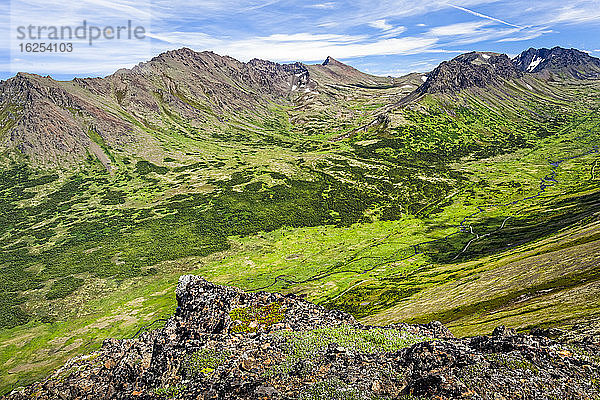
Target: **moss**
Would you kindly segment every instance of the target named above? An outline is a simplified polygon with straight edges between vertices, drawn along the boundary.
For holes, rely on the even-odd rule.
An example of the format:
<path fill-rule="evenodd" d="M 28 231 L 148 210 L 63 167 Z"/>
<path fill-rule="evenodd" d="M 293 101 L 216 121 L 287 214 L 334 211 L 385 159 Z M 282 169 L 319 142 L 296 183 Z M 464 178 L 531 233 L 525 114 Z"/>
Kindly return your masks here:
<path fill-rule="evenodd" d="M 98 144 L 103 151 L 112 162 L 115 163 L 116 161 L 115 157 L 112 154 L 108 145 L 107 145 L 102 137 L 91 125 L 88 129 L 88 136 L 94 143 Z"/>
<path fill-rule="evenodd" d="M 178 384 L 180 385 L 169 385 L 153 389 L 152 393 L 156 396 L 160 398 L 167 399 L 175 399 L 179 398 L 185 386 Z"/>
<path fill-rule="evenodd" d="M 136 163 L 136 172 L 141 175 L 146 175 L 152 172 L 154 172 L 158 174 L 164 174 L 168 172 L 168 168 L 164 167 L 158 166 L 157 165 L 145 160 L 141 160 Z"/>
<path fill-rule="evenodd" d="M 121 191 L 108 189 L 105 193 L 100 202 L 100 204 L 105 205 L 114 205 L 121 204 L 125 203 L 125 193 Z"/>
<path fill-rule="evenodd" d="M 487 360 L 494 364 L 499 365 L 510 370 L 529 370 L 535 374 L 539 374 L 539 369 L 532 363 L 530 361 L 518 356 L 514 355 L 502 354 L 495 353 L 484 356 Z"/>
<path fill-rule="evenodd" d="M 118 103 L 121 104 L 122 104 L 123 101 L 127 92 L 127 90 L 125 89 L 120 90 L 115 88 L 114 93 Z"/>
<path fill-rule="evenodd" d="M 218 352 L 213 349 L 200 349 L 186 356 L 182 364 L 185 376 L 190 377 L 195 377 L 199 376 L 210 377 L 217 368 L 224 363 L 229 355 L 227 352 Z"/>
<path fill-rule="evenodd" d="M 433 313 L 423 314 L 421 316 L 412 318 L 407 321 L 409 323 L 425 323 L 433 320 L 437 320 L 446 323 L 456 321 L 467 316 L 478 313 L 488 313 L 494 310 L 502 308 L 511 302 L 523 296 L 534 296 L 538 293 L 549 290 L 553 290 L 560 291 L 565 290 L 600 280 L 600 271 L 591 269 L 580 272 L 548 280 L 543 283 L 519 290 L 515 291 L 511 293 L 487 300 L 472 303 L 447 310 Z M 541 324 L 536 326 L 544 326 Z"/>
<path fill-rule="evenodd" d="M 229 329 L 233 333 L 242 333 L 255 332 L 260 326 L 267 327 L 282 321 L 285 317 L 285 310 L 280 303 L 275 302 L 264 306 L 253 306 L 242 308 L 236 308 L 230 311 L 230 317 L 234 325 Z"/>
<path fill-rule="evenodd" d="M 0 127 L 0 138 L 2 138 L 16 125 L 20 118 L 20 115 L 22 111 L 22 106 L 17 105 L 8 103 L 0 112 L 0 121 L 2 124 Z"/>
<path fill-rule="evenodd" d="M 311 364 L 325 353 L 330 345 L 335 344 L 345 350 L 367 354 L 382 352 L 393 352 L 420 342 L 434 340 L 433 338 L 413 334 L 406 331 L 397 329 L 377 328 L 361 329 L 346 325 L 335 327 L 322 328 L 306 331 L 293 332 L 285 331 L 276 332 L 274 335 L 286 338 L 285 359 L 282 363 L 274 367 L 269 373 L 287 375 L 301 364 L 306 373 L 310 373 Z"/>
<path fill-rule="evenodd" d="M 18 306 L 16 305 L 7 305 L 8 302 L 2 301 L 2 297 L 0 297 L 0 329 L 8 329 L 13 328 L 20 325 L 26 324 L 32 317 L 29 315 Z M 11 293 L 7 293 L 10 295 L 15 295 L 17 294 Z"/>
<path fill-rule="evenodd" d="M 348 384 L 337 378 L 331 378 L 306 387 L 301 393 L 299 397 L 300 400 L 382 400 L 386 399 L 385 397 L 375 396 L 367 391 L 359 389 Z"/>
<path fill-rule="evenodd" d="M 367 316 L 389 308 L 403 300 L 419 292 L 422 288 L 396 284 L 392 287 L 387 287 L 383 285 L 376 286 L 374 285 L 362 285 L 344 292 L 344 294 L 322 304 L 324 306 L 330 309 L 334 309 L 347 312 L 358 318 Z"/>

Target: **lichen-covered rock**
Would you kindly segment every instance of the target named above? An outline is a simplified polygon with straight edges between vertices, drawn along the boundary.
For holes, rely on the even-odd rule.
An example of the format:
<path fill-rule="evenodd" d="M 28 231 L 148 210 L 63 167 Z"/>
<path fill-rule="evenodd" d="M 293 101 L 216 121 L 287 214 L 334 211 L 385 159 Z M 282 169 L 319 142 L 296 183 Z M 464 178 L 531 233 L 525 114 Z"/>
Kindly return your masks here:
<path fill-rule="evenodd" d="M 262 292 L 247 293 L 235 288 L 216 285 L 196 276 L 186 275 L 181 278 L 177 287 L 178 310 L 162 329 L 144 333 L 139 338 L 123 340 L 109 339 L 96 353 L 72 359 L 42 382 L 14 391 L 7 397 L 11 399 L 353 399 L 554 399 L 596 399 L 600 394 L 598 384 L 600 351 L 595 341 L 563 343 L 547 338 L 541 330 L 535 335 L 518 334 L 504 327 L 496 329 L 493 335 L 457 340 L 439 321 L 423 325 L 396 324 L 385 327 L 363 326 L 350 315 L 315 305 L 296 296 Z"/>

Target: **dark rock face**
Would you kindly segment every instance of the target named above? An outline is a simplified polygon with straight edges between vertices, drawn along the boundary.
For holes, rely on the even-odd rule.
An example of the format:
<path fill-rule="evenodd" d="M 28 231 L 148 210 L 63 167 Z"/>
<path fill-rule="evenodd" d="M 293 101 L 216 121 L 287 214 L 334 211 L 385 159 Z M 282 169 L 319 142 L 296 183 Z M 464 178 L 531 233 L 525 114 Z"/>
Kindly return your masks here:
<path fill-rule="evenodd" d="M 596 337 L 583 343 L 573 340 L 568 344 L 545 337 L 546 330 L 539 330 L 536 336 L 520 334 L 505 328 L 496 329 L 493 335 L 456 340 L 439 321 L 423 325 L 396 324 L 385 327 L 364 326 L 345 313 L 327 310 L 294 296 L 274 293 L 246 293 L 238 289 L 216 285 L 194 276 L 182 276 L 177 288 L 178 309 L 163 329 L 144 333 L 138 339 L 106 340 L 100 351 L 73 359 L 42 382 L 12 392 L 7 398 L 70 399 L 345 399 L 394 399 L 419 398 L 452 399 L 592 399 L 600 397 L 599 374 L 600 351 Z"/>
<path fill-rule="evenodd" d="M 342 63 L 330 56 L 328 56 L 324 61 L 322 64 L 324 66 L 331 65 L 344 66 L 346 65 Z"/>
<path fill-rule="evenodd" d="M 516 66 L 520 71 L 539 74 L 547 76 L 553 74 L 563 78 L 587 79 L 594 78 L 600 78 L 600 59 L 593 57 L 586 53 L 575 49 L 566 49 L 559 47 L 555 47 L 551 49 L 544 48 L 538 49 L 530 48 L 519 55 L 513 60 Z"/>
<path fill-rule="evenodd" d="M 492 84 L 500 83 L 504 80 L 521 77 L 521 73 L 507 56 L 503 54 L 491 53 L 471 52 L 459 56 L 449 61 L 443 62 L 431 72 L 427 76 L 427 80 L 416 90 L 420 93 L 453 93 L 465 88 L 476 87 L 485 87 Z"/>

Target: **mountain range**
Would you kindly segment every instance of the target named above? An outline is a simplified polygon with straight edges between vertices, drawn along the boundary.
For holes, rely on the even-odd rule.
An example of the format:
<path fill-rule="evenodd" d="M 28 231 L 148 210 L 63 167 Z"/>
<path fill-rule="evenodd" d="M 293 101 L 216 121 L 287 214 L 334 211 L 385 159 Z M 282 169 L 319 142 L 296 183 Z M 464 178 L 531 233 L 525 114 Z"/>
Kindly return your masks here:
<path fill-rule="evenodd" d="M 193 126 L 210 130 L 226 130 L 228 125 L 239 123 L 235 114 L 247 112 L 267 116 L 269 104 L 289 105 L 295 102 L 304 102 L 302 107 L 311 107 L 313 102 L 325 102 L 333 96 L 325 91 L 337 86 L 374 88 L 394 87 L 407 89 L 396 94 L 398 103 L 411 94 L 406 92 L 416 84 L 415 93 L 451 93 L 470 87 L 484 87 L 529 75 L 551 79 L 555 77 L 575 79 L 597 78 L 600 71 L 600 60 L 578 50 L 555 47 L 551 49 L 529 49 L 511 60 L 505 55 L 486 52 L 467 53 L 443 63 L 425 76 L 426 82 L 419 82 L 421 74 L 412 74 L 398 78 L 380 78 L 363 73 L 330 57 L 321 65 L 281 64 L 255 59 L 246 63 L 210 52 L 195 52 L 187 48 L 166 52 L 129 70 L 124 69 L 104 78 L 77 78 L 68 82 L 56 81 L 49 77 L 20 73 L 0 85 L 0 103 L 3 128 L 1 138 L 4 149 L 25 155 L 33 161 L 50 166 L 81 161 L 89 151 L 108 165 L 107 155 L 99 147 L 99 141 L 111 147 L 123 148 L 154 141 L 148 131 L 164 126 L 164 114 L 170 113 L 187 121 Z"/>

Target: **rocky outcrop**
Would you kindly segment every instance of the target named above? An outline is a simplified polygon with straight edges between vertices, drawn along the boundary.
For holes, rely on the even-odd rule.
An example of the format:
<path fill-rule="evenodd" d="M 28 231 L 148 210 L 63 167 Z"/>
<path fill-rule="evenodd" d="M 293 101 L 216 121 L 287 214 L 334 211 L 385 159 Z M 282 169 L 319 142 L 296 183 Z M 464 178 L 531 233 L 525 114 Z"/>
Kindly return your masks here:
<path fill-rule="evenodd" d="M 538 74 L 544 77 L 550 77 L 584 79 L 595 79 L 600 78 L 600 59 L 591 56 L 587 53 L 572 48 L 568 49 L 557 47 L 551 49 L 543 48 L 538 49 L 530 48 L 520 54 L 513 60 L 515 65 L 520 71 Z"/>
<path fill-rule="evenodd" d="M 504 80 L 521 77 L 521 73 L 507 56 L 503 54 L 485 52 L 470 52 L 459 56 L 449 61 L 443 62 L 431 72 L 427 75 L 427 79 L 416 91 L 420 93 L 453 93 L 466 88 L 475 87 L 485 87 L 492 84 L 496 84 L 500 83 Z"/>
<path fill-rule="evenodd" d="M 592 399 L 600 396 L 598 341 L 563 343 L 547 338 L 542 329 L 535 335 L 518 334 L 509 329 L 496 329 L 492 335 L 458 340 L 439 322 L 422 325 L 397 324 L 384 327 L 363 326 L 348 314 L 314 305 L 296 296 L 262 292 L 247 293 L 235 288 L 216 285 L 194 275 L 181 277 L 177 289 L 178 309 L 162 329 L 143 333 L 139 338 L 122 340 L 108 339 L 98 352 L 73 359 L 42 382 L 13 391 L 7 399 L 107 399 L 388 399 L 411 398 L 462 399 Z"/>

